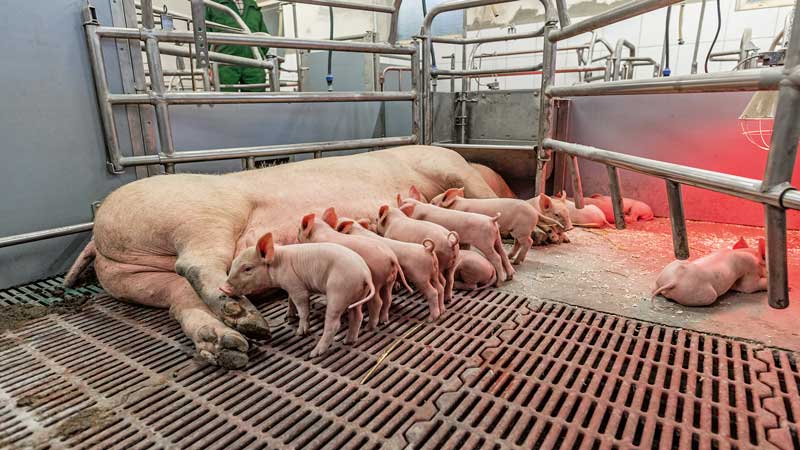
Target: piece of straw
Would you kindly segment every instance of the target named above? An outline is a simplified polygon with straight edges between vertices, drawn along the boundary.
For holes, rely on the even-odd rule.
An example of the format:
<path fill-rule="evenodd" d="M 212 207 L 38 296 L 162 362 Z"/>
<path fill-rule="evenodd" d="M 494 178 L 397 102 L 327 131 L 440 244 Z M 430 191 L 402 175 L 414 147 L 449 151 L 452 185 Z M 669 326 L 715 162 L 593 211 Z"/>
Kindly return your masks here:
<path fill-rule="evenodd" d="M 408 330 L 398 339 L 393 342 L 384 352 L 379 358 L 374 365 L 363 378 L 360 384 L 365 384 L 366 382 L 393 350 L 405 339 L 412 333 L 425 323 L 420 321 L 418 324 Z"/>

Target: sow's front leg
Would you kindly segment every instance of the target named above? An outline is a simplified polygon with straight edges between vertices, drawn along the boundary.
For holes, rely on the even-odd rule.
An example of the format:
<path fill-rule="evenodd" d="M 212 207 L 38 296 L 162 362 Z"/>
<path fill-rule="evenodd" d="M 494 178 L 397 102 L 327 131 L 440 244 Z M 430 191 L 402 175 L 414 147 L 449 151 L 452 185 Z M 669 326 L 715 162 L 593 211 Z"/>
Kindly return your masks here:
<path fill-rule="evenodd" d="M 179 252 L 175 267 L 175 271 L 189 282 L 198 295 L 214 314 L 221 319 L 224 323 L 251 338 L 260 339 L 267 339 L 270 335 L 268 324 L 251 302 L 243 297 L 235 299 L 224 294 L 219 288 L 227 281 L 227 271 L 233 258 L 234 240 L 232 236 L 210 236 L 205 232 L 201 243 L 185 245 Z"/>

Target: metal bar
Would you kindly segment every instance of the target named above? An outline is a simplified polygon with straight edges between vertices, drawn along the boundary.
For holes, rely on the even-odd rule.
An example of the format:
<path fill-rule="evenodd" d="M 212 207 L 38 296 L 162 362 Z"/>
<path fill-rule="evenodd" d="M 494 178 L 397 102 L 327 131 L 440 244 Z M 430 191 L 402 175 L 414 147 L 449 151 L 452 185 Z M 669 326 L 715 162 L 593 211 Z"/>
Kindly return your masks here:
<path fill-rule="evenodd" d="M 169 114 L 168 103 L 162 99 L 166 92 L 160 58 L 160 54 L 158 50 L 158 43 L 155 38 L 150 37 L 145 42 L 147 60 L 150 73 L 150 82 L 153 95 L 151 98 L 155 107 L 156 119 L 160 148 L 160 152 L 170 155 L 174 154 L 174 147 L 170 119 Z M 166 173 L 172 173 L 175 168 L 171 165 L 164 165 Z"/>
<path fill-rule="evenodd" d="M 400 8 L 403 0 L 394 0 L 392 10 L 390 21 L 390 28 L 388 38 L 388 42 L 394 45 L 397 41 Z"/>
<path fill-rule="evenodd" d="M 196 62 L 197 67 L 204 68 L 208 67 L 209 61 L 209 55 L 208 57 L 209 48 L 207 40 L 207 31 L 205 21 L 205 6 L 203 0 L 190 0 L 192 19 L 192 28 L 195 46 Z M 147 11 L 152 12 L 149 7 Z M 143 15 L 144 13 L 144 4 L 143 6 Z M 152 27 L 144 27 L 147 28 L 154 28 Z"/>
<path fill-rule="evenodd" d="M 689 248 L 681 190 L 680 184 L 670 180 L 666 180 L 666 184 L 669 208 L 671 224 L 674 253 L 675 257 L 680 260 L 684 260 L 689 258 Z"/>
<path fill-rule="evenodd" d="M 565 142 L 552 139 L 545 139 L 544 145 L 557 151 L 562 151 L 572 155 L 623 169 L 674 181 L 683 184 L 775 206 L 781 206 L 781 197 L 785 206 L 800 209 L 800 193 L 783 189 L 774 189 L 767 192 L 761 192 L 761 181 L 754 179 L 727 174 L 619 153 L 584 145 Z"/>
<path fill-rule="evenodd" d="M 476 58 L 488 58 L 492 57 L 513 56 L 531 54 L 539 54 L 543 53 L 543 49 L 536 49 L 532 50 L 513 51 L 503 52 L 498 52 L 482 53 L 474 57 Z M 568 51 L 588 49 L 590 45 L 586 44 L 587 45 L 569 46 L 565 47 L 561 47 L 557 49 L 560 52 L 564 51 Z"/>
<path fill-rule="evenodd" d="M 684 0 L 640 0 L 631 3 L 625 4 L 579 22 L 563 27 L 559 30 L 555 30 L 548 38 L 552 42 L 560 41 L 616 23 L 673 4 L 679 3 Z"/>
<path fill-rule="evenodd" d="M 214 82 L 213 84 L 214 90 L 215 91 L 219 92 L 221 89 L 221 83 L 219 73 L 219 64 L 215 62 L 213 63 L 212 64 L 212 74 Z"/>
<path fill-rule="evenodd" d="M 563 28 L 569 26 L 571 22 L 565 0 L 556 0 L 556 5 L 560 27 Z"/>
<path fill-rule="evenodd" d="M 478 44 L 494 42 L 508 41 L 540 37 L 543 35 L 543 28 L 531 32 L 508 35 L 491 36 L 467 38 L 465 37 L 432 37 L 431 40 L 435 43 L 444 43 L 461 45 L 470 44 Z"/>
<path fill-rule="evenodd" d="M 209 54 L 209 61 L 230 65 L 253 67 L 266 69 L 270 69 L 273 65 L 271 61 L 258 60 L 210 51 Z M 159 44 L 159 52 L 166 55 L 176 56 L 193 57 L 194 53 L 188 48 L 164 44 Z"/>
<path fill-rule="evenodd" d="M 84 232 L 91 231 L 93 227 L 93 222 L 89 222 L 79 224 L 49 229 L 27 233 L 14 235 L 0 238 L 0 248 L 3 248 L 26 243 L 48 239 L 75 234 Z"/>
<path fill-rule="evenodd" d="M 550 159 L 551 152 L 543 145 L 543 140 L 548 137 L 551 130 L 551 126 L 553 111 L 550 98 L 545 95 L 539 95 L 540 104 L 538 122 L 538 129 L 537 134 L 538 146 L 534 185 L 534 196 L 545 193 L 546 174 L 545 165 Z M 557 46 L 556 42 L 549 39 L 550 34 L 556 31 L 556 22 L 552 21 L 545 23 L 544 39 L 543 46 L 543 66 L 540 87 L 540 94 L 546 92 L 552 83 L 555 76 L 556 62 L 556 52 Z"/>
<path fill-rule="evenodd" d="M 433 118 L 432 111 L 432 106 L 433 96 L 431 92 L 431 50 L 432 44 L 430 39 L 422 36 L 421 41 L 422 48 L 421 69 L 421 77 L 422 87 L 421 91 L 422 99 L 422 143 L 426 145 L 431 145 L 433 139 L 432 134 L 433 126 L 432 122 Z"/>
<path fill-rule="evenodd" d="M 162 94 L 111 94 L 107 97 L 112 104 L 156 104 L 160 103 L 181 105 L 194 104 L 234 104 L 257 103 L 311 103 L 344 102 L 397 101 L 409 101 L 414 99 L 417 94 L 412 91 L 409 92 L 278 92 L 246 92 L 232 93 L 202 92 L 166 92 Z"/>
<path fill-rule="evenodd" d="M 308 4 L 320 6 L 334 7 L 339 8 L 366 11 L 385 13 L 391 14 L 395 12 L 396 10 L 394 6 L 373 5 L 374 4 L 346 2 L 331 0 L 291 0 L 292 3 Z"/>
<path fill-rule="evenodd" d="M 570 86 L 553 86 L 546 90 L 547 96 L 555 97 L 650 94 L 745 91 L 770 90 L 776 90 L 782 77 L 782 68 L 770 68 L 768 69 L 756 69 L 716 73 L 665 77 L 660 78 L 636 80 L 626 80 Z"/>
<path fill-rule="evenodd" d="M 411 56 L 411 65 L 410 69 L 411 79 L 411 90 L 420 93 L 420 57 L 419 44 L 416 40 L 412 43 L 417 50 Z M 411 129 L 412 135 L 419 137 L 420 133 L 421 95 L 416 95 L 412 102 L 412 109 L 411 113 L 412 117 Z M 401 80 L 401 72 L 398 72 L 398 79 Z"/>
<path fill-rule="evenodd" d="M 273 68 L 268 72 L 269 76 L 270 90 L 273 92 L 279 92 L 281 87 L 280 76 L 280 64 L 278 60 L 274 58 L 273 63 Z"/>
<path fill-rule="evenodd" d="M 613 71 L 611 77 L 613 81 L 621 77 L 622 68 L 622 52 L 625 47 L 629 50 L 629 57 L 635 57 L 636 55 L 635 45 L 625 39 L 622 38 L 617 41 L 615 48 L 614 55 L 612 56 L 613 62 Z"/>
<path fill-rule="evenodd" d="M 773 192 L 778 188 L 790 186 L 797 154 L 798 139 L 800 138 L 800 85 L 800 25 L 800 4 L 794 8 L 794 15 L 784 69 L 786 76 L 780 85 L 769 154 L 764 174 L 764 179 L 760 188 L 761 192 Z M 786 215 L 782 208 L 767 207 L 766 218 L 768 287 L 769 304 L 774 308 L 784 308 L 788 306 L 788 289 L 786 251 Z"/>
<path fill-rule="evenodd" d="M 351 52 L 398 54 L 410 55 L 414 51 L 413 47 L 387 44 L 386 43 L 345 42 L 326 40 L 314 40 L 279 37 L 258 34 L 248 35 L 237 35 L 224 33 L 207 32 L 207 42 L 211 44 L 246 45 L 255 45 L 261 47 L 318 50 L 327 50 Z M 182 31 L 154 30 L 147 32 L 135 29 L 112 27 L 98 27 L 97 32 L 101 37 L 112 38 L 145 40 L 149 34 L 162 42 L 193 43 L 193 36 L 192 32 Z"/>
<path fill-rule="evenodd" d="M 508 73 L 533 72 L 542 69 L 542 64 L 537 64 L 532 66 L 517 67 L 497 69 L 481 69 L 461 70 L 439 69 L 433 69 L 429 72 L 434 76 L 442 75 L 447 76 L 466 76 L 489 75 Z"/>
<path fill-rule="evenodd" d="M 572 155 L 567 155 L 567 160 L 572 182 L 573 192 L 573 198 L 574 204 L 577 209 L 582 209 L 585 205 L 583 192 L 581 174 L 580 176 L 579 162 L 576 156 Z"/>
<path fill-rule="evenodd" d="M 115 125 L 112 106 L 108 99 L 110 93 L 101 46 L 100 39 L 95 31 L 98 25 L 94 7 L 88 5 L 83 8 L 84 20 L 84 26 L 87 42 L 100 115 L 102 122 L 108 160 L 108 170 L 113 173 L 120 173 L 124 170 L 120 163 L 121 153 L 117 131 Z"/>
<path fill-rule="evenodd" d="M 241 84 L 229 84 L 221 85 L 220 88 L 237 89 L 265 89 L 269 88 L 272 89 L 272 84 L 268 82 L 263 83 Z M 281 87 L 292 87 L 297 86 L 296 82 L 281 81 L 280 84 Z"/>
<path fill-rule="evenodd" d="M 535 146 L 527 145 L 493 145 L 471 144 L 464 144 L 435 142 L 430 145 L 456 150 L 467 150 L 476 149 L 496 151 L 528 151 L 533 152 L 536 148 Z"/>
<path fill-rule="evenodd" d="M 698 69 L 698 54 L 704 17 L 706 5 L 706 0 L 702 0 L 700 12 L 697 32 L 693 50 L 693 57 L 691 65 L 691 74 L 696 74 Z"/>
<path fill-rule="evenodd" d="M 615 227 L 618 229 L 625 229 L 626 227 L 623 204 L 623 198 L 621 193 L 618 169 L 611 165 L 606 165 L 609 181 L 609 188 L 615 223 Z"/>
<path fill-rule="evenodd" d="M 322 142 L 267 146 L 220 149 L 214 149 L 177 152 L 170 156 L 162 154 L 131 157 L 123 157 L 121 161 L 124 167 L 158 164 L 172 164 L 246 158 L 255 157 L 265 157 L 295 155 L 297 154 L 368 148 L 408 145 L 416 143 L 416 136 L 362 139 Z"/>
<path fill-rule="evenodd" d="M 557 69 L 553 72 L 557 73 L 578 73 L 600 71 L 605 72 L 608 68 L 604 66 L 586 66 L 582 67 L 577 67 Z M 505 73 L 494 73 L 483 76 L 475 76 L 476 78 L 489 77 L 521 76 L 534 75 L 542 75 L 541 69 L 536 71 Z M 462 78 L 466 79 L 470 75 L 461 76 L 457 75 L 439 76 L 438 79 L 442 80 L 454 78 Z"/>

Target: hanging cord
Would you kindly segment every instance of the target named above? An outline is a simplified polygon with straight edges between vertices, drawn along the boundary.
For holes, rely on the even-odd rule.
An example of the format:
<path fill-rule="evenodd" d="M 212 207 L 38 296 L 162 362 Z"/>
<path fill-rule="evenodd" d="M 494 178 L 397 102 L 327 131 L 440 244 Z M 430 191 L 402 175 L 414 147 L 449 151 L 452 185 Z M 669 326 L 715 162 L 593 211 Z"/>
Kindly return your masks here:
<path fill-rule="evenodd" d="M 719 35 L 721 27 L 721 9 L 720 0 L 716 0 L 717 10 L 717 28 L 713 39 L 710 47 L 706 56 L 704 65 L 705 73 L 709 73 L 708 66 L 710 58 L 712 52 Z"/>
<path fill-rule="evenodd" d="M 663 70 L 664 76 L 669 76 L 671 72 L 670 67 L 670 52 L 669 33 L 670 29 L 671 9 L 671 5 L 667 9 L 666 23 L 665 30 L 664 42 L 665 52 L 665 65 Z"/>
<path fill-rule="evenodd" d="M 432 68 L 435 69 L 437 68 L 436 60 L 433 43 L 431 41 L 430 45 L 431 51 L 431 58 Z M 427 7 L 426 0 L 422 0 L 422 12 L 423 18 L 427 16 Z"/>
<path fill-rule="evenodd" d="M 332 50 L 328 50 L 327 66 L 327 70 L 326 81 L 328 88 L 328 92 L 332 91 L 332 86 L 334 79 L 332 72 Z M 334 38 L 334 26 L 333 7 L 329 7 L 330 36 L 331 42 Z"/>

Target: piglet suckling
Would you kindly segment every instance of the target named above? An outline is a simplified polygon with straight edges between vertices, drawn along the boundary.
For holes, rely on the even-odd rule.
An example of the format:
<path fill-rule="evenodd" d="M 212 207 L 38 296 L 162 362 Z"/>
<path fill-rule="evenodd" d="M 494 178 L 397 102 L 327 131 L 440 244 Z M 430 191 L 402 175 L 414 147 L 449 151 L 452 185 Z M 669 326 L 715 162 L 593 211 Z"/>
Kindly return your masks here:
<path fill-rule="evenodd" d="M 524 200 L 505 198 L 473 199 L 465 199 L 463 189 L 453 187 L 431 199 L 431 205 L 468 214 L 477 214 L 490 217 L 496 220 L 500 234 L 514 238 L 514 245 L 507 257 L 513 259 L 514 264 L 519 264 L 523 262 L 533 243 L 532 234 L 536 231 L 541 216 L 536 209 Z M 482 253 L 491 259 L 484 250 L 476 245 Z M 416 190 L 413 186 L 409 195 L 413 196 Z M 502 276 L 502 272 L 498 271 L 498 275 Z M 504 253 L 501 247 L 500 252 Z"/>
<path fill-rule="evenodd" d="M 648 221 L 653 219 L 654 215 L 652 209 L 645 203 L 638 200 L 627 198 L 623 198 L 623 212 L 626 224 L 638 221 Z M 590 197 L 584 197 L 585 204 L 595 205 L 602 210 L 606 218 L 609 223 L 614 223 L 614 215 L 611 197 L 598 194 L 594 194 Z"/>
<path fill-rule="evenodd" d="M 731 249 L 720 249 L 694 261 L 674 261 L 665 267 L 656 280 L 652 296 L 661 295 L 685 306 L 706 306 L 712 304 L 720 296 L 730 290 L 747 293 L 765 290 L 767 286 L 765 254 L 765 240 L 759 239 L 757 249 L 750 248 L 742 237 Z"/>
<path fill-rule="evenodd" d="M 499 274 L 495 285 L 500 286 L 504 281 L 512 279 L 515 272 L 509 261 L 502 244 L 497 215 L 489 216 L 482 213 L 467 212 L 455 209 L 450 209 L 423 202 L 416 188 L 412 187 L 407 198 L 402 199 L 399 193 L 397 197 L 398 206 L 411 205 L 407 212 L 411 218 L 435 223 L 458 233 L 461 243 L 473 246 L 483 253 Z"/>
<path fill-rule="evenodd" d="M 306 335 L 309 330 L 309 298 L 312 293 L 325 294 L 327 301 L 323 334 L 311 353 L 312 357 L 323 354 L 330 346 L 339 328 L 341 313 L 348 311 L 348 331 L 345 343 L 354 343 L 357 339 L 363 317 L 360 304 L 371 300 L 375 293 L 370 271 L 363 259 L 356 253 L 340 245 L 327 243 L 297 244 L 280 246 L 274 245 L 272 233 L 267 233 L 258 240 L 256 246 L 246 248 L 233 261 L 227 280 L 220 289 L 227 295 L 233 297 L 259 293 L 275 287 L 286 290 L 299 315 L 298 335 Z"/>
<path fill-rule="evenodd" d="M 421 244 L 428 240 L 434 242 L 434 253 L 437 259 L 442 278 L 440 280 L 444 286 L 444 301 L 450 301 L 452 293 L 456 263 L 459 252 L 459 236 L 457 232 L 451 231 L 435 223 L 414 219 L 409 217 L 415 205 L 408 204 L 400 208 L 391 208 L 387 205 L 381 205 L 376 222 L 376 227 L 378 234 L 389 239 Z M 440 307 L 440 314 L 444 313 L 443 303 Z"/>
<path fill-rule="evenodd" d="M 456 270 L 455 279 L 455 288 L 465 290 L 478 290 L 491 286 L 495 283 L 497 275 L 495 270 L 491 263 L 479 253 L 469 250 L 462 250 L 459 254 Z"/>
<path fill-rule="evenodd" d="M 387 246 L 396 256 L 404 274 L 410 283 L 420 291 L 428 303 L 430 312 L 430 320 L 434 321 L 438 319 L 444 306 L 444 286 L 440 279 L 441 275 L 437 259 L 434 253 L 436 244 L 430 239 L 423 239 L 422 244 L 407 242 L 385 238 L 367 229 L 370 225 L 368 219 L 356 220 L 340 217 L 337 231 L 343 233 L 375 240 Z"/>
<path fill-rule="evenodd" d="M 340 233 L 335 230 L 338 220 L 334 208 L 328 208 L 323 214 L 323 221 L 318 218 L 313 214 L 309 214 L 303 217 L 298 235 L 298 242 L 328 242 L 342 245 L 354 251 L 363 258 L 369 268 L 372 275 L 372 280 L 376 290 L 374 299 L 367 304 L 369 313 L 369 329 L 375 329 L 379 322 L 388 322 L 388 315 L 393 293 L 393 287 L 399 275 L 404 282 L 401 273 L 401 269 L 396 257 L 392 251 L 384 245 L 365 238 Z"/>

